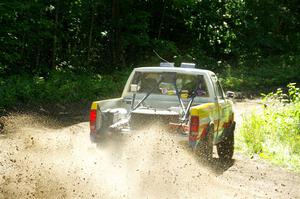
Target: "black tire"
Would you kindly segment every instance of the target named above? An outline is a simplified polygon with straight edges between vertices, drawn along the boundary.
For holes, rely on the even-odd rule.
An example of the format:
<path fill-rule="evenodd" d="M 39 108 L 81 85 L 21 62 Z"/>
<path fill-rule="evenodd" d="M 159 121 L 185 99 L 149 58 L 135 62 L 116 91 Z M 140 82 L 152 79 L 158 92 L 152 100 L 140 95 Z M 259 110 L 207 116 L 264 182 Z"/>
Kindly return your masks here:
<path fill-rule="evenodd" d="M 225 130 L 227 130 L 227 134 L 226 132 L 225 136 L 221 142 L 217 144 L 217 152 L 220 159 L 226 161 L 231 160 L 233 156 L 234 152 L 234 124 L 231 124 L 233 125 L 229 128 Z"/>
<path fill-rule="evenodd" d="M 213 152 L 213 131 L 214 127 L 215 126 L 211 125 L 208 127 L 208 131 L 207 134 L 205 138 L 199 142 L 196 148 L 196 154 L 201 158 L 208 161 L 212 160 Z"/>

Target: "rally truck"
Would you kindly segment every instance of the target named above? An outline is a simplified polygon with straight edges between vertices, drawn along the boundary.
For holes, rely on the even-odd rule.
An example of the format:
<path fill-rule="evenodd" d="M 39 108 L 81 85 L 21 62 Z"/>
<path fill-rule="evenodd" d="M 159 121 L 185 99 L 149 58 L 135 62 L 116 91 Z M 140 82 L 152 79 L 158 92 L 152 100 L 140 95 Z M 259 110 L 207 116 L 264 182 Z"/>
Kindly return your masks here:
<path fill-rule="evenodd" d="M 173 63 L 161 63 L 159 66 L 135 68 L 130 75 L 125 86 L 121 98 L 116 98 L 93 102 L 91 106 L 90 115 L 90 138 L 94 143 L 109 137 L 113 140 L 113 135 L 125 135 L 133 133 L 142 128 L 155 122 L 159 122 L 178 135 L 182 139 L 186 141 L 192 150 L 203 157 L 212 158 L 213 150 L 213 146 L 216 145 L 218 155 L 220 159 L 227 160 L 232 158 L 234 150 L 234 135 L 235 125 L 233 107 L 233 103 L 229 98 L 233 97 L 234 93 L 229 91 L 225 95 L 217 76 L 211 71 L 196 68 L 194 63 L 182 63 L 179 67 L 175 67 Z"/>

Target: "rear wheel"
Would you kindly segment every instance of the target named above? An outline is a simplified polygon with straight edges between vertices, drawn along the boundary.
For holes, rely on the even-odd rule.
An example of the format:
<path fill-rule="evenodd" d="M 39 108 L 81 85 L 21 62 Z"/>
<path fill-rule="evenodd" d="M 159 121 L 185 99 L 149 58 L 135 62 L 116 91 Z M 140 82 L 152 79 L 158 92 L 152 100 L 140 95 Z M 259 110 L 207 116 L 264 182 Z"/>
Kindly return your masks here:
<path fill-rule="evenodd" d="M 214 129 L 213 125 L 210 125 L 207 130 L 207 134 L 205 138 L 199 142 L 196 149 L 196 153 L 200 158 L 204 158 L 204 159 L 209 161 L 212 160 L 213 150 L 213 129 Z"/>
<path fill-rule="evenodd" d="M 231 160 L 233 156 L 234 150 L 234 129 L 235 123 L 233 123 L 231 127 L 228 129 L 227 130 L 226 136 L 224 138 L 221 142 L 217 144 L 217 151 L 218 155 L 221 160 Z"/>

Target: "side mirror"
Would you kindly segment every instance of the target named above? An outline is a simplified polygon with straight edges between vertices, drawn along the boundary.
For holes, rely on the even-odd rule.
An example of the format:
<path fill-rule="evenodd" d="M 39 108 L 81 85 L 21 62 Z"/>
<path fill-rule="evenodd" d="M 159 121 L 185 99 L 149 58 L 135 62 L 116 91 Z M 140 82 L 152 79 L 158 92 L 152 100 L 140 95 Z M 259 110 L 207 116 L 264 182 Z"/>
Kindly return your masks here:
<path fill-rule="evenodd" d="M 226 93 L 226 97 L 229 98 L 234 98 L 235 94 L 235 93 L 231 91 L 227 91 Z"/>
<path fill-rule="evenodd" d="M 140 90 L 140 86 L 136 84 L 131 84 L 130 87 L 130 91 L 133 92 L 138 92 Z"/>

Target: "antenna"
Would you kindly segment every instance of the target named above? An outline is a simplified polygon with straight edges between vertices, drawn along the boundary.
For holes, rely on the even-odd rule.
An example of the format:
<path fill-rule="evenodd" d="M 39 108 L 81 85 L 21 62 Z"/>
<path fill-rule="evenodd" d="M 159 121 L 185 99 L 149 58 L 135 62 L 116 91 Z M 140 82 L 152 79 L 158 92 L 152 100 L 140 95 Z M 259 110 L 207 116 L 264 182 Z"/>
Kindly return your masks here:
<path fill-rule="evenodd" d="M 170 63 L 170 62 L 164 59 L 153 49 L 153 51 L 157 56 L 158 58 L 165 62 Z"/>

